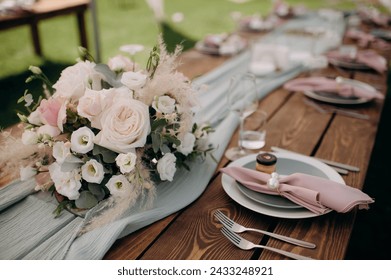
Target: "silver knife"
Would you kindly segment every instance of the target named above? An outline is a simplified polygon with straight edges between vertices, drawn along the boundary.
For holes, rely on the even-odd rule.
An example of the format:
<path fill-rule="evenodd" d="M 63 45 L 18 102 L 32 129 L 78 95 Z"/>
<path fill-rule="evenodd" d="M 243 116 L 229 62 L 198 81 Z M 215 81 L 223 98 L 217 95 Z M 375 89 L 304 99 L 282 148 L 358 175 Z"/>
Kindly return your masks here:
<path fill-rule="evenodd" d="M 340 168 L 351 171 L 356 172 L 360 171 L 360 169 L 358 167 L 345 164 L 328 160 L 323 159 L 315 157 L 312 157 L 324 163 L 334 167 Z M 273 146 L 272 148 L 271 146 L 271 150 L 277 152 L 286 152 L 299 154 L 302 155 L 299 153 L 291 151 L 281 148 Z"/>

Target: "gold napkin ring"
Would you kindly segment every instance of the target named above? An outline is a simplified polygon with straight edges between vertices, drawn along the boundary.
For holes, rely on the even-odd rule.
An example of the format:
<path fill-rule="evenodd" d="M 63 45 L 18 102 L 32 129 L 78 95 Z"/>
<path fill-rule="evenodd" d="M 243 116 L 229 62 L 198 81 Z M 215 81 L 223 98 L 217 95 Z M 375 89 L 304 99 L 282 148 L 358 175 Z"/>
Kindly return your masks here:
<path fill-rule="evenodd" d="M 268 188 L 272 189 L 273 190 L 277 190 L 280 195 L 281 195 L 279 188 L 280 183 L 279 182 L 279 174 L 275 172 L 273 172 L 270 179 L 268 179 L 267 184 Z"/>

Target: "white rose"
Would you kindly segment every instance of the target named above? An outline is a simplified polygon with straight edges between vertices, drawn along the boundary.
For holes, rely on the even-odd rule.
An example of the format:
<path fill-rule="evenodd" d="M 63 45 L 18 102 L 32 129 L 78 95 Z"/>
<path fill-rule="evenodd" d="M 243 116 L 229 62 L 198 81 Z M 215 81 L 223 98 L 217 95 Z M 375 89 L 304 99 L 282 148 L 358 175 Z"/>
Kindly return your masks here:
<path fill-rule="evenodd" d="M 142 73 L 141 71 L 134 72 L 130 71 L 128 72 L 124 72 L 122 75 L 121 79 L 121 83 L 123 84 L 130 89 L 135 91 L 136 90 L 141 89 L 145 84 L 147 80 L 147 75 Z"/>
<path fill-rule="evenodd" d="M 88 161 L 81 167 L 82 174 L 82 178 L 86 181 L 90 183 L 95 183 L 100 184 L 102 181 L 104 177 L 104 172 L 103 165 L 94 159 L 92 159 Z"/>
<path fill-rule="evenodd" d="M 40 114 L 38 110 L 36 110 L 31 113 L 27 119 L 29 123 L 35 125 L 39 126 L 43 124 L 41 119 Z"/>
<path fill-rule="evenodd" d="M 20 179 L 21 181 L 25 181 L 34 176 L 37 174 L 37 170 L 34 168 L 30 166 L 25 166 L 27 167 L 21 167 L 20 170 Z"/>
<path fill-rule="evenodd" d="M 136 163 L 137 156 L 135 153 L 129 152 L 130 153 L 123 154 L 123 153 L 118 155 L 116 158 L 116 163 L 119 168 L 120 166 L 120 170 L 123 174 L 131 172 L 134 168 Z"/>
<path fill-rule="evenodd" d="M 164 181 L 165 180 L 172 181 L 175 173 L 176 171 L 176 159 L 175 155 L 171 153 L 167 153 L 158 161 L 157 166 L 157 170 L 160 176 L 160 179 Z"/>
<path fill-rule="evenodd" d="M 94 146 L 94 142 L 93 142 L 95 137 L 94 133 L 87 127 L 81 127 L 72 133 L 71 138 L 71 148 L 74 152 L 83 154 L 87 153 L 92 150 Z"/>
<path fill-rule="evenodd" d="M 71 200 L 75 200 L 78 199 L 80 195 L 79 190 L 81 187 L 81 181 L 80 170 L 78 169 L 69 172 L 65 172 L 61 171 L 61 166 L 56 162 L 49 166 L 49 172 L 52 180 L 53 180 L 56 190 L 58 193 L 67 197 Z"/>
<path fill-rule="evenodd" d="M 40 135 L 47 135 L 51 137 L 55 137 L 59 135 L 60 135 L 61 132 L 59 128 L 47 124 L 38 128 L 37 133 Z"/>
<path fill-rule="evenodd" d="M 70 66 L 63 70 L 59 79 L 53 86 L 56 90 L 55 94 L 52 96 L 56 98 L 61 97 L 67 99 L 71 99 L 74 101 L 76 101 L 83 96 L 86 88 L 90 88 L 96 90 L 102 89 L 101 81 L 104 79 L 103 75 L 96 71 L 94 68 L 96 64 L 92 62 L 88 61 L 82 61 L 84 62 L 79 62 L 72 66 Z"/>
<path fill-rule="evenodd" d="M 175 108 L 175 99 L 172 98 L 168 96 L 155 96 L 153 101 L 152 106 L 157 112 L 160 112 L 165 114 L 169 114 L 174 112 Z"/>
<path fill-rule="evenodd" d="M 134 188 L 127 179 L 124 175 L 115 175 L 110 178 L 106 185 L 109 190 L 111 195 L 115 197 L 120 197 L 124 195 L 127 195 L 134 190 Z"/>
<path fill-rule="evenodd" d="M 196 138 L 195 137 L 193 134 L 188 132 L 189 133 L 186 133 L 181 141 L 181 143 L 177 148 L 177 150 L 186 156 L 192 152 L 193 150 Z"/>
<path fill-rule="evenodd" d="M 132 152 L 134 148 L 145 146 L 147 136 L 150 131 L 150 123 L 148 106 L 141 102 L 130 98 L 124 98 L 116 102 L 102 113 L 101 122 L 102 130 L 95 136 L 95 143 L 118 153 L 125 153 Z"/>
<path fill-rule="evenodd" d="M 77 107 L 77 111 L 79 115 L 86 118 L 91 121 L 92 121 L 100 115 L 104 108 L 105 102 L 104 104 L 105 92 L 108 90 L 97 91 L 89 89 L 86 89 L 85 93 L 79 100 Z"/>
<path fill-rule="evenodd" d="M 22 135 L 21 140 L 22 138 L 22 143 L 25 145 L 33 145 L 37 144 L 38 140 L 38 135 L 35 131 L 31 130 L 25 130 Z"/>
<path fill-rule="evenodd" d="M 108 65 L 111 70 L 117 72 L 123 71 L 124 72 L 133 70 L 134 64 L 128 57 L 121 55 L 117 55 L 117 56 L 110 58 L 108 62 Z"/>

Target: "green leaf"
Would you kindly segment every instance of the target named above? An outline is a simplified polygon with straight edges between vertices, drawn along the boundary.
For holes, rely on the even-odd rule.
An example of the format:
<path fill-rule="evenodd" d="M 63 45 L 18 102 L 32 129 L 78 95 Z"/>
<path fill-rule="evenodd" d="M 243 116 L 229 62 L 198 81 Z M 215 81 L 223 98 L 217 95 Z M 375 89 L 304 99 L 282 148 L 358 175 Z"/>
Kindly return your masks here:
<path fill-rule="evenodd" d="M 93 183 L 89 183 L 88 185 L 88 189 L 97 199 L 99 201 L 103 200 L 103 199 L 105 196 L 105 192 L 102 186 L 98 184 Z"/>
<path fill-rule="evenodd" d="M 158 128 L 162 128 L 166 126 L 168 122 L 167 121 L 167 120 L 163 118 L 161 119 L 157 119 L 152 122 L 151 129 L 152 131 L 156 131 Z"/>
<path fill-rule="evenodd" d="M 104 163 L 114 163 L 116 158 L 118 154 L 108 149 L 98 145 L 94 145 L 93 151 L 93 155 L 102 155 Z"/>
<path fill-rule="evenodd" d="M 152 133 L 151 135 L 152 143 L 152 147 L 154 152 L 157 153 L 159 150 L 162 143 L 161 144 L 161 139 L 160 134 L 156 133 Z"/>
<path fill-rule="evenodd" d="M 123 85 L 118 78 L 115 72 L 112 71 L 107 64 L 98 64 L 93 68 L 97 71 L 101 73 L 105 76 L 106 82 L 110 84 L 113 87 L 117 88 L 123 86 Z"/>
<path fill-rule="evenodd" d="M 173 144 L 177 146 L 179 146 L 181 143 L 181 141 L 175 137 L 169 134 L 165 134 L 167 135 L 164 135 L 164 137 L 168 142 Z"/>
<path fill-rule="evenodd" d="M 171 153 L 171 151 L 169 147 L 167 145 L 163 144 L 160 146 L 160 149 L 163 154 L 170 153 Z"/>
<path fill-rule="evenodd" d="M 79 198 L 76 200 L 75 199 L 75 204 L 77 208 L 84 209 L 89 209 L 93 207 L 98 204 L 98 201 L 96 197 L 89 191 L 82 191 L 80 194 Z"/>

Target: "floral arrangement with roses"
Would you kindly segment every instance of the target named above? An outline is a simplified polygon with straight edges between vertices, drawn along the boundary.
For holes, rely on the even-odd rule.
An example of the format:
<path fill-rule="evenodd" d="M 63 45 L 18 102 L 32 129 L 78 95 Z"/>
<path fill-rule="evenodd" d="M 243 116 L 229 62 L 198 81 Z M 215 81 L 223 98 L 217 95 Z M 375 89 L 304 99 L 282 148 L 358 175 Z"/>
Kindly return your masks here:
<path fill-rule="evenodd" d="M 122 50 L 127 50 L 130 56 L 120 55 L 111 58 L 107 64 L 97 64 L 86 51 L 76 64 L 63 70 L 60 77 L 53 85 L 39 67 L 32 66 L 29 68 L 32 73 L 27 82 L 37 78 L 43 82 L 44 94 L 36 102 L 27 90 L 18 102 L 24 102 L 29 114 L 18 114 L 25 126 L 21 141 L 26 145 L 36 145 L 43 152 L 39 160 L 21 168 L 21 180 L 45 173 L 50 175 L 50 179 L 43 183 L 38 183 L 36 190 L 51 190 L 63 197 L 56 210 L 58 215 L 65 208 L 90 209 L 102 201 L 108 206 L 126 209 L 134 205 L 139 198 L 153 199 L 157 183 L 161 181 L 173 181 L 176 171 L 180 168 L 189 168 L 186 162 L 199 158 L 203 158 L 213 150 L 208 140 L 208 134 L 213 130 L 206 124 L 194 124 L 192 108 L 197 104 L 196 96 L 189 80 L 181 73 L 176 71 L 176 58 L 181 51 L 179 47 L 172 55 L 167 52 L 164 45 L 161 41 L 151 52 L 146 68 L 142 69 L 131 59 L 137 45 L 124 46 Z"/>

